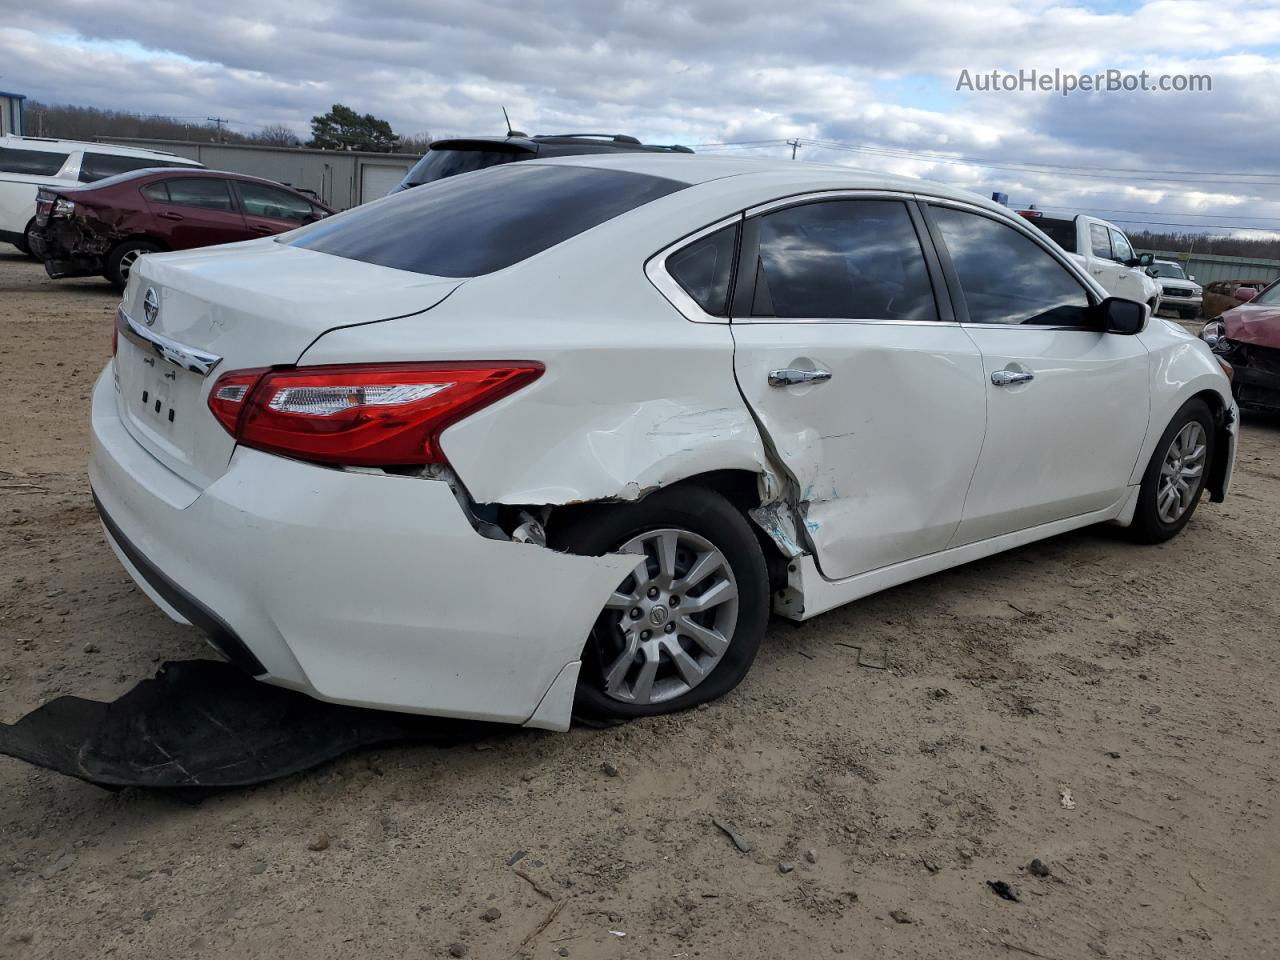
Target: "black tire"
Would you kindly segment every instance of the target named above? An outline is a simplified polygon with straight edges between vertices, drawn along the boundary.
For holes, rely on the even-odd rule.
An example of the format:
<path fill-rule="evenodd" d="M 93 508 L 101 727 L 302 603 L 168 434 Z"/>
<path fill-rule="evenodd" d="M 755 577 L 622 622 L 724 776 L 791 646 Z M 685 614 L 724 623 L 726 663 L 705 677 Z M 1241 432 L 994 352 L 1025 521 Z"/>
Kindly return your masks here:
<path fill-rule="evenodd" d="M 109 282 L 118 290 L 123 290 L 127 284 L 129 264 L 128 257 L 132 254 L 142 254 L 163 251 L 163 246 L 148 240 L 135 239 L 123 241 L 115 246 L 108 254 L 105 260 L 105 275 Z"/>
<path fill-rule="evenodd" d="M 27 223 L 23 232 L 22 239 L 13 244 L 18 250 L 29 258 L 34 259 L 39 259 L 32 251 L 30 243 L 30 235 L 35 226 L 35 220 L 34 218 Z"/>
<path fill-rule="evenodd" d="M 608 554 L 645 532 L 670 528 L 684 530 L 710 542 L 726 560 L 737 585 L 737 615 L 729 646 L 703 679 L 684 693 L 659 703 L 625 703 L 606 694 L 601 651 L 619 638 L 617 619 L 622 615 L 603 609 L 585 646 L 575 701 L 575 715 L 597 719 L 628 719 L 684 710 L 727 694 L 745 677 L 756 655 L 769 619 L 770 593 L 768 573 L 762 549 L 747 519 L 719 493 L 693 483 L 660 490 L 635 503 L 594 507 L 575 512 L 568 521 L 550 531 L 551 546 L 587 556 Z M 665 669 L 675 669 L 665 660 Z"/>
<path fill-rule="evenodd" d="M 1203 493 L 1206 480 L 1214 462 L 1216 435 L 1212 414 L 1204 400 L 1195 397 L 1181 407 L 1167 426 L 1155 448 L 1142 480 L 1134 520 L 1129 529 L 1129 536 L 1138 543 L 1152 544 L 1164 542 L 1178 534 L 1190 520 Z M 1199 422 L 1204 431 L 1206 447 L 1203 468 L 1197 478 L 1189 506 L 1172 523 L 1161 517 L 1157 504 L 1162 469 L 1173 442 L 1185 426 L 1193 421 Z"/>

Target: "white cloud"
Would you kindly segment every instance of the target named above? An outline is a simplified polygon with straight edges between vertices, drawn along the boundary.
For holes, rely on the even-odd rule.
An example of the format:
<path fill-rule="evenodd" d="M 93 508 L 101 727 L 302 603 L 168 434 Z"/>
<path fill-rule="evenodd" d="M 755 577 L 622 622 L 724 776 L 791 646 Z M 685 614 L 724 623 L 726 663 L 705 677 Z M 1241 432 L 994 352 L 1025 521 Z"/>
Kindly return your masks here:
<path fill-rule="evenodd" d="M 1234 0 L 1155 0 L 1126 13 L 1080 0 L 836 3 L 729 0 L 548 0 L 538 3 L 460 0 L 317 0 L 225 0 L 214 8 L 184 0 L 143 6 L 118 0 L 45 0 L 7 13 L 0 35 L 0 83 L 38 99 L 184 116 L 226 116 L 250 127 L 282 122 L 305 134 L 309 118 L 337 101 L 387 118 L 404 133 L 482 134 L 499 132 L 503 104 L 517 127 L 535 132 L 614 129 L 655 141 L 695 143 L 800 137 L 865 145 L 880 152 L 835 151 L 807 145 L 800 156 L 946 180 L 984 192 L 1002 188 L 1015 199 L 1067 206 L 1280 216 L 1280 183 L 1176 183 L 1146 171 L 1177 169 L 1274 172 L 1274 131 L 1280 118 L 1280 18 L 1264 4 Z M 1034 69 L 1082 72 L 1111 68 L 1213 74 L 1210 94 L 1056 96 L 1052 93 L 957 94 L 958 71 Z M 1065 166 L 1101 173 L 1118 167 L 1140 171 L 1116 180 L 1067 176 L 1068 170 L 995 169 L 900 154 L 904 151 Z"/>

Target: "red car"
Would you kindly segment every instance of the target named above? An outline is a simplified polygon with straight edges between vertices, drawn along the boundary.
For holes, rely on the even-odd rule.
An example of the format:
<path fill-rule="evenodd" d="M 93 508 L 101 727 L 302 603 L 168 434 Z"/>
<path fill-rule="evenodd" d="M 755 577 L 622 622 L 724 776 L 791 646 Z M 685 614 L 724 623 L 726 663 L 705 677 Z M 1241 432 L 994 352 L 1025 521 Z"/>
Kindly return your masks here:
<path fill-rule="evenodd" d="M 38 191 L 35 224 L 30 236 L 32 252 L 42 260 L 51 278 L 101 275 L 123 290 L 131 268 L 139 256 L 151 252 L 187 249 L 277 234 L 332 214 L 333 209 L 292 189 L 268 180 L 225 172 L 197 169 L 148 168 L 111 177 L 80 187 L 45 187 Z"/>
<path fill-rule="evenodd" d="M 1204 326 L 1200 335 L 1219 356 L 1229 362 L 1233 370 L 1233 392 L 1240 406 L 1259 408 L 1280 414 L 1280 280 L 1276 280 L 1257 293 L 1247 302 L 1228 310 Z"/>

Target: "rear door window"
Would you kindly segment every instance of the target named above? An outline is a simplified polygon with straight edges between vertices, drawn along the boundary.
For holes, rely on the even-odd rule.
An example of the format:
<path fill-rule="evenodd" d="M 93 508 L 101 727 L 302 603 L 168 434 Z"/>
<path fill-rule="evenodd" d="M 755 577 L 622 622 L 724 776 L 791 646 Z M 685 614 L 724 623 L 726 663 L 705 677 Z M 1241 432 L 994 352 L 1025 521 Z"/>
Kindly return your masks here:
<path fill-rule="evenodd" d="M 649 175 L 590 167 L 522 163 L 440 180 L 300 229 L 283 242 L 324 253 L 406 271 L 444 277 L 472 277 L 494 272 L 526 259 L 624 213 L 686 187 L 687 183 Z"/>
<path fill-rule="evenodd" d="M 38 176 L 55 176 L 67 160 L 69 153 L 50 151 L 41 151 L 10 148 L 0 148 L 0 173 L 11 173 Z"/>
<path fill-rule="evenodd" d="M 158 199 L 158 188 L 163 186 L 167 195 L 167 202 L 177 205 L 213 210 L 234 211 L 235 207 L 227 182 L 223 180 L 211 178 L 180 178 L 161 182 L 150 185 L 145 192 L 150 199 Z"/>
<path fill-rule="evenodd" d="M 728 297 L 737 243 L 738 225 L 734 224 L 717 231 L 681 249 L 667 258 L 665 264 L 667 272 L 706 313 L 715 316 L 726 316 L 728 307 Z"/>
<path fill-rule="evenodd" d="M 937 321 L 938 313 L 921 245 L 904 202 L 885 200 L 838 200 L 804 204 L 761 216 L 752 315 L 791 318 L 895 319 L 913 321 Z"/>

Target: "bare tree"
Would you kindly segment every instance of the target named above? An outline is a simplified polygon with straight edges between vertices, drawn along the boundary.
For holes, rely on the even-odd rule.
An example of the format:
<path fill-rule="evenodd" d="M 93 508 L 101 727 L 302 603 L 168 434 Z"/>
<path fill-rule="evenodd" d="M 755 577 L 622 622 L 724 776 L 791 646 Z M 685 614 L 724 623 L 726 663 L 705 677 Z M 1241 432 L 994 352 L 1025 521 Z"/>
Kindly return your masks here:
<path fill-rule="evenodd" d="M 300 138 L 288 127 L 282 124 L 272 124 L 264 127 L 251 137 L 253 141 L 260 144 L 284 147 L 298 147 L 301 143 Z"/>

